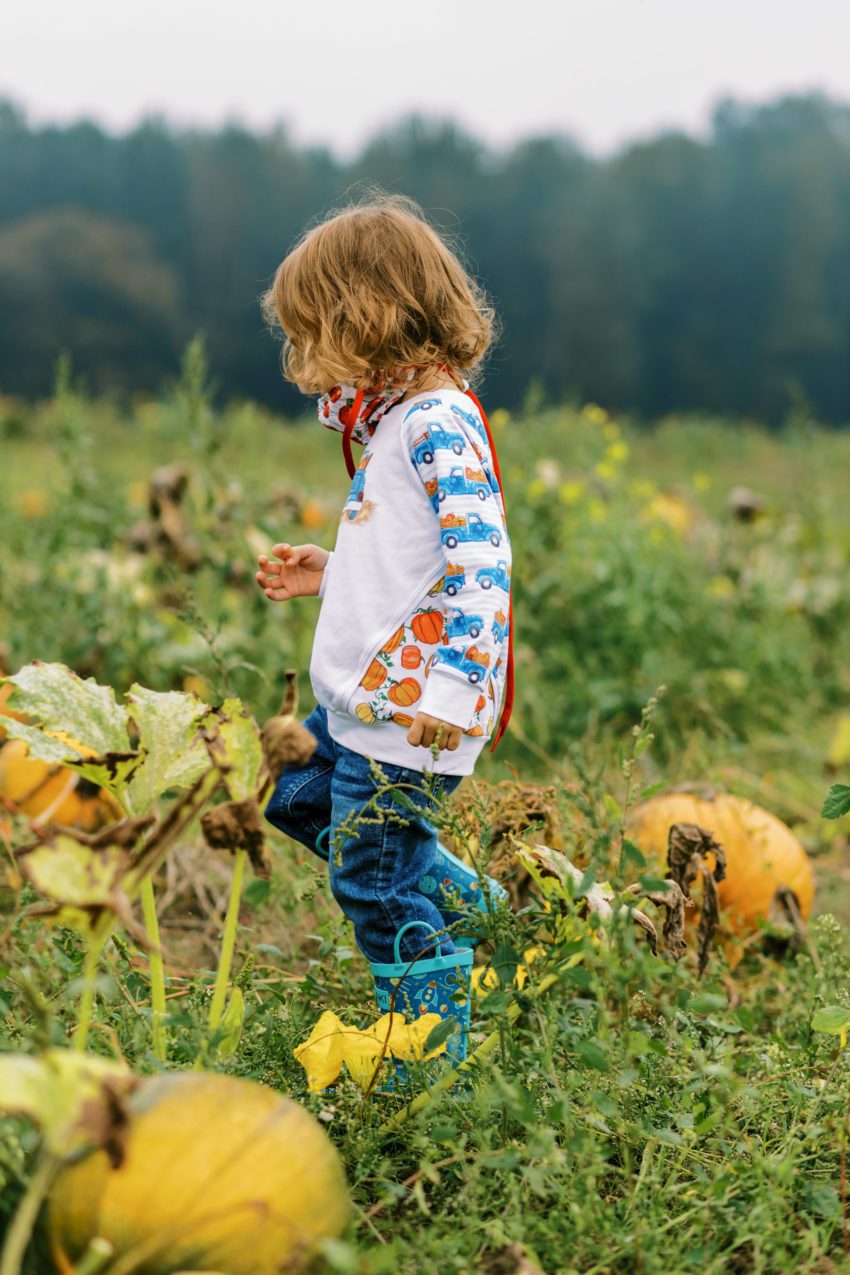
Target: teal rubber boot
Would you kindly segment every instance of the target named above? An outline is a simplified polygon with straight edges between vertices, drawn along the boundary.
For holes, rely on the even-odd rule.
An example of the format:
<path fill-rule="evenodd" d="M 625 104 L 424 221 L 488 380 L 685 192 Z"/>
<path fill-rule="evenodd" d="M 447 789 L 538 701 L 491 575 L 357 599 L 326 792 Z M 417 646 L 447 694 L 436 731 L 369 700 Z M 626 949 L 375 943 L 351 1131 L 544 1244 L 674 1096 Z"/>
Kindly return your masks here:
<path fill-rule="evenodd" d="M 457 857 L 438 841 L 438 849 L 432 872 L 421 879 L 418 885 L 419 890 L 433 899 L 449 928 L 467 918 L 458 909 L 459 905 L 477 908 L 483 911 L 494 910 L 507 896 L 507 890 L 491 876 L 480 874 L 474 868 Z M 458 947 L 474 947 L 478 940 L 474 936 L 451 933 L 453 939 Z"/>
<path fill-rule="evenodd" d="M 411 921 L 400 929 L 394 940 L 394 963 L 370 963 L 378 1006 L 382 1013 L 401 1013 L 408 1022 L 434 1012 L 443 1020 L 454 1019 L 456 1026 L 446 1042 L 446 1052 L 424 1064 L 410 1064 L 398 1058 L 392 1058 L 392 1071 L 380 1088 L 388 1092 L 407 1085 L 418 1076 L 434 1080 L 446 1066 L 455 1066 L 467 1057 L 471 1009 L 471 971 L 474 955 L 471 948 L 458 948 L 453 954 L 443 955 L 437 942 L 438 956 L 412 962 L 400 959 L 399 944 L 402 937 L 412 927 L 422 927 L 434 936 L 438 933 L 426 921 Z"/>
<path fill-rule="evenodd" d="M 466 918 L 458 909 L 462 905 L 488 911 L 496 908 L 507 896 L 507 890 L 491 876 L 478 874 L 476 870 L 456 856 L 438 841 L 437 852 L 431 872 L 418 882 L 419 891 L 433 899 L 448 928 Z M 315 853 L 327 861 L 329 857 L 329 826 L 316 838 Z M 474 947 L 478 940 L 472 935 L 451 934 L 457 947 Z"/>

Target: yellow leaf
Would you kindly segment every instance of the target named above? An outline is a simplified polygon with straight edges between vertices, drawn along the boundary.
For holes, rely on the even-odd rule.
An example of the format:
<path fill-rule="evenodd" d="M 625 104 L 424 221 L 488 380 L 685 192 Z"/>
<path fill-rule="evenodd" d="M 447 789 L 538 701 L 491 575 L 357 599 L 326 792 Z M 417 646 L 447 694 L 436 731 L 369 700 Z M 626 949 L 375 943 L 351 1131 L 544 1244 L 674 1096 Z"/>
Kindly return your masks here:
<path fill-rule="evenodd" d="M 128 854 L 122 845 L 110 844 L 95 848 L 67 834 L 57 832 L 50 842 L 38 845 L 20 856 L 20 865 L 23 873 L 39 892 L 58 903 L 75 907 L 108 906 L 128 866 Z"/>
<path fill-rule="evenodd" d="M 396 1057 L 406 1061 L 417 1061 L 433 1058 L 446 1051 L 445 1042 L 424 1056 L 424 1047 L 430 1032 L 443 1020 L 438 1013 L 427 1013 L 407 1024 L 394 1040 L 393 1052 Z"/>
<path fill-rule="evenodd" d="M 313 1028 L 309 1038 L 293 1050 L 294 1057 L 306 1070 L 310 1092 L 320 1092 L 336 1079 L 342 1067 L 343 1059 L 342 1023 L 332 1011 L 325 1011 Z"/>

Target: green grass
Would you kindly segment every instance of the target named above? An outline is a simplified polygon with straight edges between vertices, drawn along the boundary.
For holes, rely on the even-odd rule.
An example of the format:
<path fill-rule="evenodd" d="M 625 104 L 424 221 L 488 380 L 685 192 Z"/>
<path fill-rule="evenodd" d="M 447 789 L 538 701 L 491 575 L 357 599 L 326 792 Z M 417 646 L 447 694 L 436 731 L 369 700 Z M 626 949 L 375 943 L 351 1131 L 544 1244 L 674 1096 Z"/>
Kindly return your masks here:
<path fill-rule="evenodd" d="M 750 424 L 671 418 L 646 431 L 592 409 L 546 407 L 512 418 L 493 410 L 516 563 L 517 725 L 495 755 L 483 754 L 478 779 L 510 778 L 554 785 L 566 853 L 589 849 L 598 876 L 614 879 L 625 771 L 643 706 L 663 683 L 649 746 L 635 763 L 637 786 L 700 779 L 755 798 L 792 824 L 814 856 L 819 888 L 809 945 L 796 956 L 755 949 L 733 972 L 718 949 L 700 981 L 692 958 L 655 957 L 628 921 L 614 920 L 603 943 L 584 927 L 567 937 L 533 899 L 524 914 L 499 913 L 482 952 L 542 949 L 531 983 L 554 971 L 557 984 L 537 1000 L 507 981 L 475 1010 L 476 1038 L 502 1023 L 501 1045 L 465 1101 L 448 1094 L 390 1136 L 380 1126 L 399 1103 L 340 1082 L 331 1095 L 311 1095 L 292 1053 L 325 1007 L 363 1026 L 374 1016 L 367 970 L 327 890 L 323 866 L 302 849 L 274 836 L 272 883 L 251 882 L 241 912 L 236 964 L 248 1008 L 239 1050 L 220 1068 L 282 1088 L 322 1117 L 346 1164 L 356 1209 L 348 1234 L 325 1253 L 326 1268 L 343 1272 L 523 1271 L 600 1273 L 850 1271 L 842 1236 L 841 1152 L 850 1066 L 838 1040 L 810 1028 L 818 1006 L 850 1003 L 845 826 L 820 819 L 830 738 L 850 693 L 850 439 L 801 420 L 779 437 Z M 122 691 L 135 679 L 157 689 L 181 688 L 187 676 L 203 677 L 211 702 L 236 693 L 261 722 L 279 706 L 285 667 L 299 668 L 304 711 L 311 703 L 306 675 L 316 603 L 271 604 L 253 581 L 257 551 L 281 539 L 332 542 L 346 484 L 338 440 L 313 419 L 287 423 L 250 406 L 210 409 L 197 356 L 164 400 L 127 409 L 81 399 L 63 382 L 55 399 L 34 409 L 6 402 L 0 410 L 5 479 L 0 577 L 3 659 L 10 672 L 34 658 L 61 661 Z M 229 867 L 201 853 L 195 828 L 160 881 L 169 985 L 169 1066 L 191 1067 L 204 1036 Z M 70 929 L 49 930 L 21 916 L 36 894 L 18 881 L 7 858 L 0 991 L 4 1047 L 33 1050 L 44 1037 L 66 1043 L 75 1018 L 83 951 Z M 107 945 L 91 1039 L 98 1052 L 119 1048 L 138 1071 L 153 1072 L 147 964 L 131 942 Z M 191 572 L 158 553 L 132 555 L 125 539 L 145 513 L 144 484 L 154 468 L 176 461 L 186 464 L 191 480 L 183 509 L 200 561 Z M 0 1123 L 0 1217 L 8 1218 L 29 1171 L 37 1134 L 23 1120 Z M 750 525 L 734 520 L 726 503 L 730 487 L 746 485 L 763 495 L 767 512 Z M 479 798 L 467 781 L 444 813 L 450 827 Z M 10 976 L 23 971 L 49 1003 L 46 1019 Z M 659 492 L 677 493 L 662 510 Z"/>

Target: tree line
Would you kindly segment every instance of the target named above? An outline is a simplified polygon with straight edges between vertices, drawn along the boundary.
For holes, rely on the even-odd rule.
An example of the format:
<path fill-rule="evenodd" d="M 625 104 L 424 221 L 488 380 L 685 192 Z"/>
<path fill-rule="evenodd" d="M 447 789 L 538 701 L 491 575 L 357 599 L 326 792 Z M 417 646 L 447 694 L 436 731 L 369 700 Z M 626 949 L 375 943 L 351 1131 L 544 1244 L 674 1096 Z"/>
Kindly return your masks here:
<path fill-rule="evenodd" d="M 412 195 L 455 241 L 499 310 L 504 335 L 488 361 L 484 391 L 490 404 L 516 407 L 534 384 L 549 399 L 579 398 L 653 417 L 675 409 L 744 414 L 775 424 L 802 398 L 822 420 L 850 421 L 850 105 L 811 93 L 748 106 L 729 98 L 717 105 L 705 139 L 670 130 L 603 159 L 588 156 L 568 135 L 535 136 L 496 151 L 449 122 L 410 117 L 370 140 L 353 160 L 343 161 L 326 148 L 296 146 L 281 127 L 260 134 L 232 124 L 214 131 L 180 130 L 153 118 L 116 137 L 90 121 L 35 128 L 12 102 L 0 103 L 0 393 L 36 396 L 48 391 L 57 354 L 65 349 L 93 392 L 148 392 L 174 373 L 185 341 L 202 331 L 222 397 L 245 396 L 296 411 L 300 397 L 281 382 L 273 339 L 263 327 L 257 300 L 277 264 L 304 226 L 368 183 Z"/>

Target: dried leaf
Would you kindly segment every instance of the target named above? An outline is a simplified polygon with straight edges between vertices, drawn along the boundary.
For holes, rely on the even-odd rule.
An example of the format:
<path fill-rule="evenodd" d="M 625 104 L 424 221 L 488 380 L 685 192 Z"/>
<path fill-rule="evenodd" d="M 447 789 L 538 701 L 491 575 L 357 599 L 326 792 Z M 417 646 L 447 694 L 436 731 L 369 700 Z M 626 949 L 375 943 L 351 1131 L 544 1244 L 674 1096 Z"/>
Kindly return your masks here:
<path fill-rule="evenodd" d="M 701 864 L 699 869 L 702 880 L 702 893 L 699 923 L 697 933 L 697 959 L 698 973 L 701 977 L 707 965 L 711 942 L 719 922 L 719 900 L 715 876 L 710 872 L 706 866 Z"/>
<path fill-rule="evenodd" d="M 682 822 L 671 824 L 668 833 L 668 874 L 679 886 L 686 897 L 690 897 L 690 886 L 696 879 L 704 859 L 711 853 L 714 857 L 713 879 L 718 883 L 725 878 L 726 859 L 724 851 L 711 832 L 695 824 Z"/>
<path fill-rule="evenodd" d="M 267 880 L 271 874 L 271 862 L 266 849 L 262 819 L 256 797 L 252 796 L 243 800 L 222 803 L 205 812 L 201 817 L 200 823 L 205 840 L 211 849 L 226 849 L 233 853 L 243 848 L 248 854 L 255 875 Z"/>
<path fill-rule="evenodd" d="M 678 961 L 686 950 L 684 933 L 685 896 L 677 883 L 671 879 L 666 882 L 668 889 L 664 891 L 645 890 L 637 883 L 629 887 L 629 892 L 648 899 L 654 904 L 665 908 L 665 919 L 662 933 L 663 947 Z"/>
<path fill-rule="evenodd" d="M 262 730 L 262 744 L 268 769 L 272 779 L 276 782 L 282 772 L 288 767 L 305 765 L 313 755 L 317 747 L 318 741 L 302 724 L 289 715 L 279 715 L 268 719 Z"/>

